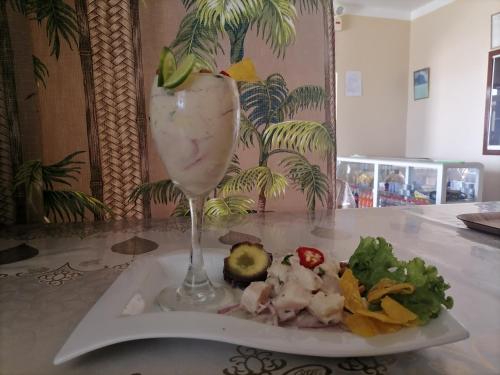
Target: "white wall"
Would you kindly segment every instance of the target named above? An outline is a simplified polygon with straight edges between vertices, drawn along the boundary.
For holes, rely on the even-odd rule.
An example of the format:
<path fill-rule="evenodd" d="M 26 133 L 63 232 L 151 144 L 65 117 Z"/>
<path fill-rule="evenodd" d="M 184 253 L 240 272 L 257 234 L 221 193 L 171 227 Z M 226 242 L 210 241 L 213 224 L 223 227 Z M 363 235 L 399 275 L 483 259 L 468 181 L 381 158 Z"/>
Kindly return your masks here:
<path fill-rule="evenodd" d="M 484 189 L 483 200 L 500 200 L 500 155 L 482 155 L 488 53 L 490 49 L 490 18 L 493 13 L 500 12 L 500 0 L 458 0 L 453 3 L 438 10 L 415 20 L 411 23 L 410 40 L 410 55 L 406 141 L 406 157 L 426 157 L 481 162 L 485 166 Z M 412 72 L 425 67 L 430 67 L 430 98 L 418 101 L 413 100 Z"/>

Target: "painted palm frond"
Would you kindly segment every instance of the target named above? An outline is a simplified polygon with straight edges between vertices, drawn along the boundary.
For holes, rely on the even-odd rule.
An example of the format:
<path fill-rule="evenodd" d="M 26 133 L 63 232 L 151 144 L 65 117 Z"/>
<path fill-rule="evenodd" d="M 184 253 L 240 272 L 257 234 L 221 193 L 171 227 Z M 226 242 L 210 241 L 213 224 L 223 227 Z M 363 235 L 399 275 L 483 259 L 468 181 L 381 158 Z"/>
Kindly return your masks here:
<path fill-rule="evenodd" d="M 198 18 L 202 21 L 205 26 L 216 27 L 221 31 L 222 31 L 228 26 L 235 28 L 239 26 L 242 23 L 248 22 L 260 15 L 263 10 L 265 0 L 197 0 L 198 10 Z"/>
<path fill-rule="evenodd" d="M 190 216 L 190 210 L 189 203 L 186 197 L 183 197 L 178 203 L 174 209 L 171 214 L 171 216 L 178 217 L 186 216 Z"/>
<path fill-rule="evenodd" d="M 170 180 L 159 180 L 161 181 L 152 182 L 143 184 L 134 189 L 130 195 L 129 200 L 135 202 L 141 197 L 149 198 L 155 203 L 162 204 L 166 204 L 170 202 L 174 203 L 179 202 L 183 199 L 184 195 L 181 190 L 176 187 L 174 183 Z"/>
<path fill-rule="evenodd" d="M 27 202 L 31 202 L 34 192 L 39 189 L 43 189 L 43 172 L 42 165 L 41 161 L 37 160 L 32 160 L 24 163 L 19 167 L 14 179 L 14 183 L 13 188 L 14 190 L 24 185 L 26 193 Z"/>
<path fill-rule="evenodd" d="M 240 137 L 239 142 L 248 148 L 252 145 L 253 148 L 255 139 L 259 142 L 261 142 L 261 136 L 255 126 L 250 122 L 246 116 L 242 112 L 240 119 L 240 131 L 239 129 Z"/>
<path fill-rule="evenodd" d="M 54 189 L 54 183 L 60 183 L 71 187 L 71 181 L 69 180 L 77 181 L 77 176 L 80 172 L 82 161 L 75 161 L 74 157 L 84 152 L 82 151 L 77 151 L 67 156 L 58 162 L 47 166 L 42 165 L 41 161 L 37 160 L 31 160 L 24 163 L 19 167 L 15 177 L 15 185 L 16 189 L 19 185 L 24 185 L 27 191 L 27 195 L 30 196 L 34 188 L 40 186 L 44 189 Z"/>
<path fill-rule="evenodd" d="M 178 62 L 185 56 L 189 54 L 194 55 L 198 66 L 207 68 L 214 71 L 216 67 L 215 57 L 218 51 L 223 52 L 222 48 L 218 40 L 217 28 L 204 24 L 197 16 L 197 10 L 192 10 L 184 17 L 180 25 L 175 39 L 171 46 L 176 56 Z"/>
<path fill-rule="evenodd" d="M 275 54 L 279 56 L 283 56 L 287 47 L 292 44 L 295 38 L 295 28 L 294 24 L 297 15 L 296 10 L 293 4 L 290 0 L 264 0 L 262 12 L 256 21 L 257 33 L 272 49 Z"/>
<path fill-rule="evenodd" d="M 255 189 L 263 190 L 266 197 L 278 197 L 285 193 L 287 183 L 286 178 L 282 175 L 272 171 L 268 166 L 256 166 L 243 171 L 239 174 L 229 179 L 222 188 L 223 195 L 226 196 L 232 193 L 244 191 L 249 192 Z"/>
<path fill-rule="evenodd" d="M 106 205 L 97 199 L 83 192 L 67 190 L 54 190 L 55 183 L 71 186 L 71 181 L 78 181 L 77 176 L 80 172 L 81 166 L 84 162 L 73 159 L 84 151 L 78 151 L 70 154 L 61 160 L 51 165 L 44 165 L 38 160 L 33 160 L 25 162 L 19 168 L 14 179 L 15 187 L 24 185 L 26 192 L 28 202 L 32 203 L 32 199 L 36 191 L 41 191 L 43 194 L 43 203 L 46 217 L 52 216 L 56 220 L 80 221 L 84 220 L 86 210 L 100 216 L 111 211 Z"/>
<path fill-rule="evenodd" d="M 231 161 L 226 172 L 226 174 L 231 175 L 233 175 L 241 173 L 241 170 L 239 158 L 237 154 L 233 154 Z"/>
<path fill-rule="evenodd" d="M 33 0 L 10 0 L 9 2 L 12 8 L 16 11 L 21 13 L 26 16 L 27 15 L 29 15 L 32 6 Z"/>
<path fill-rule="evenodd" d="M 248 112 L 248 119 L 256 127 L 282 121 L 281 113 L 280 109 L 283 105 L 288 95 L 288 89 L 284 78 L 280 74 L 276 73 L 271 75 L 264 81 L 252 83 L 248 82 L 241 85 L 240 90 L 240 101 L 243 109 Z"/>
<path fill-rule="evenodd" d="M 297 88 L 291 91 L 283 105 L 282 109 L 284 118 L 292 118 L 299 112 L 306 109 L 321 110 L 325 100 L 325 92 L 322 86 L 306 85 Z"/>
<path fill-rule="evenodd" d="M 55 55 L 56 58 L 59 58 L 62 38 L 71 49 L 73 45 L 78 46 L 77 38 L 78 34 L 77 17 L 74 9 L 63 0 L 31 0 L 31 10 L 40 25 L 42 21 L 46 21 L 45 27 L 47 36 L 51 50 L 51 55 Z"/>
<path fill-rule="evenodd" d="M 74 160 L 75 156 L 85 153 L 84 151 L 77 151 L 68 155 L 64 158 L 58 162 L 47 166 L 42 166 L 42 174 L 44 186 L 45 189 L 54 189 L 54 183 L 60 183 L 71 187 L 71 180 L 76 181 L 78 180 L 77 176 L 80 172 L 81 168 L 80 165 L 85 164 L 83 161 Z"/>
<path fill-rule="evenodd" d="M 99 200 L 85 193 L 78 191 L 44 190 L 43 194 L 44 208 L 46 217 L 53 217 L 55 221 L 83 221 L 85 217 L 85 209 L 91 212 L 95 215 L 101 215 L 104 213 L 111 213 L 111 210 Z"/>
<path fill-rule="evenodd" d="M 214 217 L 232 215 L 246 215 L 252 208 L 255 202 L 250 198 L 243 196 L 227 196 L 225 197 L 213 198 L 205 202 L 204 208 L 204 212 L 206 216 Z"/>
<path fill-rule="evenodd" d="M 233 154 L 232 159 L 224 176 L 217 186 L 217 189 L 222 189 L 225 184 L 233 177 L 241 173 L 241 169 L 238 155 L 237 154 Z"/>
<path fill-rule="evenodd" d="M 269 143 L 272 147 L 293 150 L 300 153 L 311 152 L 319 152 L 325 155 L 334 147 L 330 133 L 325 125 L 321 123 L 313 121 L 287 121 L 271 125 L 263 134 L 265 144 Z"/>
<path fill-rule="evenodd" d="M 287 172 L 287 176 L 292 180 L 295 187 L 306 194 L 306 198 L 307 206 L 309 210 L 314 210 L 318 200 L 324 206 L 328 190 L 328 178 L 321 170 L 319 166 L 311 164 L 306 158 L 300 155 L 292 155 L 283 159 L 280 164 Z"/>
<path fill-rule="evenodd" d="M 34 75 L 37 85 L 42 84 L 46 89 L 46 81 L 49 75 L 49 72 L 46 66 L 37 56 L 33 55 L 32 54 L 33 68 Z"/>
<path fill-rule="evenodd" d="M 300 14 L 307 13 L 317 13 L 320 7 L 322 6 L 324 2 L 329 0 L 293 0 L 295 7 L 299 9 Z"/>
<path fill-rule="evenodd" d="M 181 0 L 186 10 L 188 10 L 196 4 L 196 0 Z"/>

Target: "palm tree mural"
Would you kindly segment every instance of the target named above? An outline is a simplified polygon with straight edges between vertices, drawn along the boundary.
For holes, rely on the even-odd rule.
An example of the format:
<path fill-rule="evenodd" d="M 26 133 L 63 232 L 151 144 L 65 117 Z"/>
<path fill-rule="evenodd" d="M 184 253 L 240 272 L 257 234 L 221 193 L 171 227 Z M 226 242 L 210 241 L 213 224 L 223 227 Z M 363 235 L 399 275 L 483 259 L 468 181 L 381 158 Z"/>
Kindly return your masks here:
<path fill-rule="evenodd" d="M 328 187 L 327 176 L 321 172 L 319 166 L 311 164 L 304 155 L 307 152 L 319 152 L 325 155 L 334 147 L 328 129 L 324 124 L 313 121 L 305 121 L 291 120 L 298 112 L 307 109 L 321 109 L 324 101 L 324 91 L 322 87 L 310 85 L 302 86 L 290 91 L 282 75 L 274 73 L 261 82 L 242 84 L 240 88 L 240 98 L 243 110 L 248 114 L 242 116 L 240 133 L 241 143 L 247 147 L 257 147 L 259 152 L 258 164 L 233 176 L 224 185 L 222 190 L 224 194 L 257 189 L 259 194 L 258 210 L 262 213 L 265 209 L 267 198 L 276 197 L 284 193 L 289 180 L 297 188 L 306 194 L 307 208 L 314 211 L 317 201 L 324 203 Z M 286 170 L 286 175 L 271 170 L 268 163 L 272 156 L 285 156 L 280 164 Z"/>
<path fill-rule="evenodd" d="M 45 31 L 48 39 L 50 50 L 50 55 L 59 60 L 62 40 L 71 48 L 77 45 L 78 30 L 76 13 L 73 8 L 62 0 L 9 0 L 10 5 L 15 11 L 19 12 L 28 18 L 36 21 L 40 27 L 45 20 Z M 49 73 L 44 63 L 37 56 L 33 56 L 33 69 L 35 78 L 37 82 L 45 87 L 47 78 Z"/>
<path fill-rule="evenodd" d="M 173 46 L 178 59 L 188 53 L 194 54 L 197 58 L 199 64 L 213 68 L 214 62 L 213 57 L 220 48 L 218 38 L 220 34 L 227 34 L 231 44 L 230 58 L 231 64 L 241 61 L 244 55 L 244 41 L 249 30 L 254 30 L 269 46 L 277 56 L 283 56 L 287 47 L 295 40 L 295 29 L 294 24 L 297 14 L 294 3 L 299 2 L 307 5 L 307 9 L 311 9 L 311 5 L 317 1 L 262 0 L 182 0 L 182 1 L 188 12 L 181 23 L 178 34 Z"/>
<path fill-rule="evenodd" d="M 61 190 L 56 188 L 56 184 L 63 185 L 71 188 L 71 181 L 77 181 L 81 170 L 81 166 L 84 162 L 75 160 L 76 156 L 83 153 L 83 151 L 78 151 L 68 155 L 61 160 L 51 165 L 43 165 L 40 160 L 33 160 L 27 161 L 20 166 L 16 174 L 14 181 L 14 187 L 21 186 L 25 186 L 26 192 L 27 204 L 33 206 L 31 211 L 35 212 L 41 209 L 44 211 L 37 213 L 46 224 L 52 221 L 84 221 L 86 211 L 98 216 L 102 216 L 110 212 L 109 208 L 97 199 L 83 192 L 66 189 Z"/>
<path fill-rule="evenodd" d="M 28 164 L 22 164 L 23 155 L 20 129 L 14 68 L 14 57 L 10 40 L 9 25 L 7 21 L 7 6 L 28 18 L 37 22 L 40 27 L 44 29 L 47 37 L 51 55 L 58 59 L 60 54 L 61 46 L 64 42 L 71 47 L 77 44 L 78 28 L 74 9 L 62 0 L 0 0 L 0 53 L 2 57 L 0 63 L 0 91 L 0 135 L 0 163 L 2 167 L 0 182 L 0 224 L 11 224 L 15 222 L 24 222 L 32 213 L 26 212 L 25 207 L 31 204 L 25 200 L 30 192 L 26 190 L 30 188 L 21 184 L 14 185 L 14 175 L 19 175 Z M 44 63 L 37 56 L 32 56 L 32 60 L 34 77 L 38 86 L 42 85 L 45 87 L 49 73 Z M 79 205 L 77 196 L 63 193 L 68 202 L 72 200 L 72 204 Z M 50 200 L 49 194 L 42 196 Z M 30 95 L 25 99 L 29 99 L 33 95 Z"/>
<path fill-rule="evenodd" d="M 243 117 L 241 125 L 241 142 L 247 147 L 258 147 L 259 155 L 257 166 L 235 173 L 228 174 L 219 187 L 222 198 L 213 199 L 233 199 L 230 194 L 257 189 L 259 194 L 258 211 L 265 211 L 267 199 L 284 194 L 288 182 L 306 194 L 307 209 L 314 210 L 317 202 L 333 207 L 333 192 L 330 188 L 334 179 L 332 157 L 335 153 L 335 133 L 329 104 L 325 123 L 291 120 L 296 113 L 305 109 L 322 109 L 322 104 L 331 102 L 331 75 L 325 74 L 326 92 L 322 87 L 307 85 L 289 91 L 284 78 L 278 72 L 268 77 L 263 82 L 240 84 L 240 99 L 243 110 L 249 114 Z M 326 26 L 331 5 L 327 0 L 182 0 L 187 12 L 181 23 L 176 37 L 171 46 L 178 61 L 188 54 L 195 55 L 197 66 L 216 71 L 215 55 L 223 51 L 219 41 L 220 35 L 226 35 L 230 42 L 230 63 L 237 63 L 243 59 L 245 37 L 249 31 L 255 31 L 273 51 L 277 57 L 283 57 L 286 49 L 295 39 L 295 22 L 298 8 L 302 12 L 316 12 L 322 7 Z M 307 151 L 321 153 L 327 160 L 328 176 L 322 173 L 319 166 L 311 164 L 304 155 Z M 286 174 L 273 171 L 267 165 L 271 157 L 279 154 L 285 156 L 280 163 Z M 148 184 L 144 192 L 154 197 L 170 181 L 166 180 Z M 182 213 L 183 199 L 169 200 L 168 195 L 161 202 L 174 201 L 179 204 L 174 213 Z M 233 207 L 243 213 L 243 207 L 237 207 L 241 201 L 235 201 Z M 330 54 L 326 53 L 327 66 L 331 68 Z M 141 188 L 134 190 L 133 199 L 142 192 Z"/>
<path fill-rule="evenodd" d="M 229 181 L 241 172 L 237 155 L 234 155 L 226 173 L 226 174 L 213 193 L 213 197 L 206 201 L 204 208 L 205 215 L 214 217 L 232 215 L 236 214 L 243 215 L 251 211 L 252 206 L 255 202 L 250 198 L 240 195 L 222 196 L 218 196 L 218 192 L 222 190 L 227 183 Z M 169 179 L 143 184 L 132 191 L 130 197 L 130 201 L 135 201 L 141 197 L 146 197 L 154 203 L 161 204 L 165 204 L 172 203 L 176 205 L 171 216 L 188 216 L 190 212 L 188 201 L 183 192 Z"/>

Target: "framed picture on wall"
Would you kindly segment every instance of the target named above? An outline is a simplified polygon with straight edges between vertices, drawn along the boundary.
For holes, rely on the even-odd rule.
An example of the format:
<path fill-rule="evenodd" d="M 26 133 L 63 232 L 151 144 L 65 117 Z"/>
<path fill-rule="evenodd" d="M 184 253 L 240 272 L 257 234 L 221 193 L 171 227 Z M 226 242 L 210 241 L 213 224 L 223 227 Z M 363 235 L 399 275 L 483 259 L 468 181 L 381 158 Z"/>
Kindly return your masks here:
<path fill-rule="evenodd" d="M 429 97 L 429 86 L 430 72 L 430 68 L 425 68 L 415 71 L 414 72 L 413 80 L 414 90 L 414 100 L 419 100 L 424 99 Z"/>
<path fill-rule="evenodd" d="M 489 52 L 488 59 L 488 69 L 486 93 L 486 100 L 484 126 L 483 151 L 483 155 L 500 155 L 500 49 Z"/>
<path fill-rule="evenodd" d="M 500 47 L 500 11 L 499 13 L 493 14 L 491 17 L 491 49 L 495 49 Z"/>

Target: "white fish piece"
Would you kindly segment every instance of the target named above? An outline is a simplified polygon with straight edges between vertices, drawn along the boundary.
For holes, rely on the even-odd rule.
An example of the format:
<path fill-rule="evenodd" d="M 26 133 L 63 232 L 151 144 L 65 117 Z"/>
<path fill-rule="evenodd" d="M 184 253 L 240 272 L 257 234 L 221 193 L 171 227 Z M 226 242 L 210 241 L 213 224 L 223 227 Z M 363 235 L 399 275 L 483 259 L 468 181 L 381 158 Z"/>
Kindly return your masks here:
<path fill-rule="evenodd" d="M 293 310 L 282 309 L 278 309 L 276 310 L 277 316 L 279 321 L 282 322 L 288 321 L 294 319 L 296 316 L 296 312 Z"/>
<path fill-rule="evenodd" d="M 266 304 L 269 300 L 272 290 L 272 285 L 262 281 L 252 282 L 244 291 L 241 297 L 240 303 L 242 307 L 252 314 L 257 314 L 259 311 L 261 306 Z"/>
<path fill-rule="evenodd" d="M 313 315 L 308 311 L 306 310 L 302 310 L 297 316 L 293 323 L 293 325 L 299 328 L 322 328 L 328 326 L 320 321 Z"/>
<path fill-rule="evenodd" d="M 284 283 L 279 281 L 279 279 L 275 277 L 268 277 L 265 282 L 266 283 L 270 285 L 271 285 L 272 289 L 271 294 L 271 298 L 273 298 L 278 295 L 281 290 Z"/>
<path fill-rule="evenodd" d="M 268 269 L 267 271 L 268 279 L 269 277 L 274 278 L 272 277 L 276 278 L 283 283 L 285 283 L 288 279 L 288 272 L 291 266 L 282 264 L 282 259 L 278 260 L 275 260 Z"/>
<path fill-rule="evenodd" d="M 331 276 L 337 276 L 338 278 L 338 274 L 340 269 L 340 265 L 338 261 L 330 260 L 328 260 L 315 267 L 315 272 L 321 274 Z M 321 269 L 322 271 L 319 270 Z"/>
<path fill-rule="evenodd" d="M 293 264 L 289 276 L 289 280 L 295 280 L 306 289 L 310 291 L 314 291 L 319 290 L 323 283 L 323 280 L 315 273 L 311 270 L 298 264 Z"/>
<path fill-rule="evenodd" d="M 322 291 L 326 293 L 324 294 L 341 294 L 340 284 L 340 280 L 338 276 L 336 275 L 325 274 L 322 278 L 323 282 L 323 283 L 320 289 Z"/>
<path fill-rule="evenodd" d="M 294 280 L 289 280 L 283 287 L 280 293 L 272 302 L 278 313 L 280 316 L 280 312 L 283 314 L 282 310 L 290 310 L 297 311 L 302 309 L 308 306 L 309 302 L 311 301 L 312 295 L 310 291 L 304 288 L 301 284 Z"/>
<path fill-rule="evenodd" d="M 306 309 L 320 321 L 325 324 L 333 323 L 337 323 L 341 321 L 342 316 L 342 312 L 344 304 L 344 297 L 339 294 L 326 294 L 322 291 L 318 291 L 312 298 L 310 303 Z"/>

